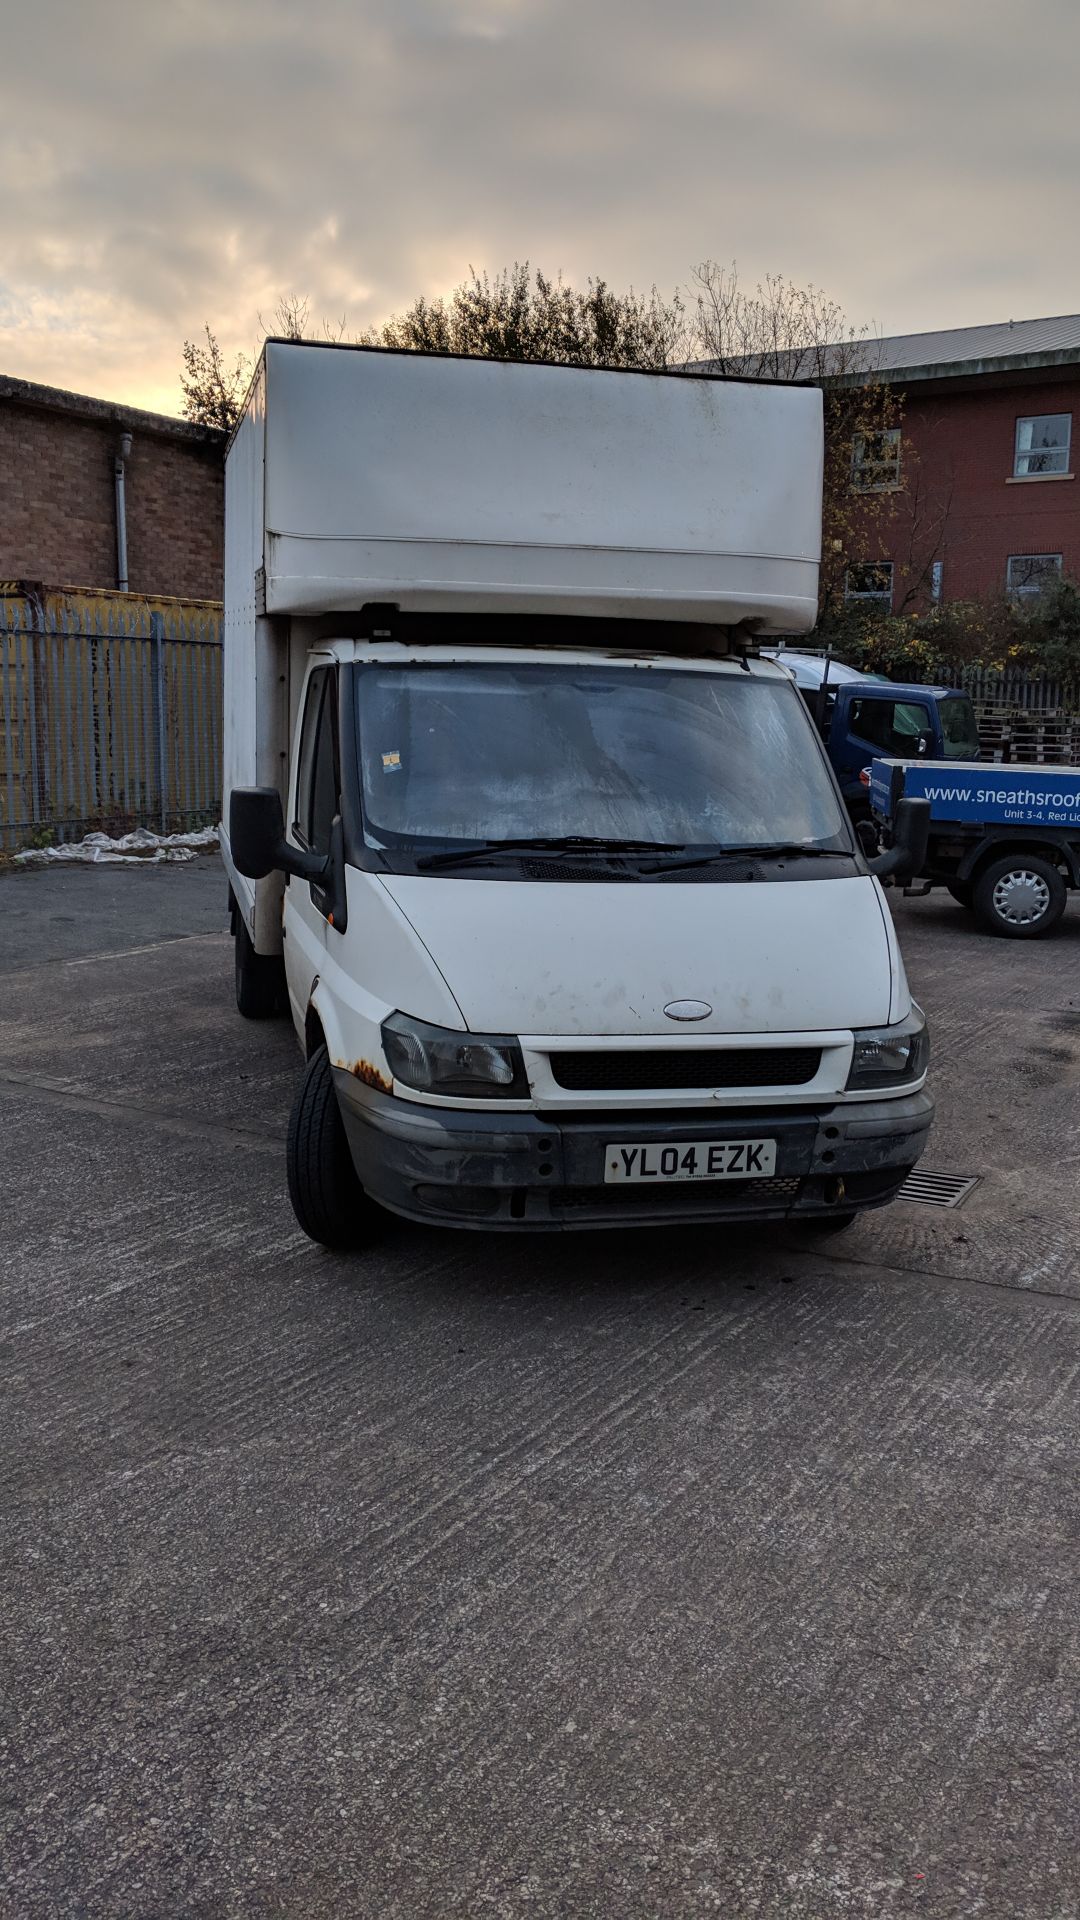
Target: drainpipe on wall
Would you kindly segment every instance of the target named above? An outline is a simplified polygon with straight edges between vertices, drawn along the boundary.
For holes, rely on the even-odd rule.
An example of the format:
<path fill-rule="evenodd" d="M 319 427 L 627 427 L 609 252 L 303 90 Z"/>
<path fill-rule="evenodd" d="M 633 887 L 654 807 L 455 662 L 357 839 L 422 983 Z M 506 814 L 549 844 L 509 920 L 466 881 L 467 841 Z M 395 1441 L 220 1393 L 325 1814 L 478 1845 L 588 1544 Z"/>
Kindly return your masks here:
<path fill-rule="evenodd" d="M 117 561 L 118 589 L 125 594 L 129 589 L 125 489 L 125 461 L 130 455 L 133 437 L 129 431 L 123 431 L 120 436 L 119 449 L 114 461 Z"/>

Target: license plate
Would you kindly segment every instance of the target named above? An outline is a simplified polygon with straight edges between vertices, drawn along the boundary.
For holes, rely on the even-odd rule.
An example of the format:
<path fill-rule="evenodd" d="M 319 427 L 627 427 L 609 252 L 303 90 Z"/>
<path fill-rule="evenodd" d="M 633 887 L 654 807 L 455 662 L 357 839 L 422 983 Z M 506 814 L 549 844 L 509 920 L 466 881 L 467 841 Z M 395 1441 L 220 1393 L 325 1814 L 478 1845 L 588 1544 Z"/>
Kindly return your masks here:
<path fill-rule="evenodd" d="M 659 1182 L 679 1180 L 716 1180 L 766 1178 L 775 1175 L 776 1141 L 771 1138 L 706 1142 L 636 1145 L 610 1145 L 605 1152 L 605 1182 Z"/>

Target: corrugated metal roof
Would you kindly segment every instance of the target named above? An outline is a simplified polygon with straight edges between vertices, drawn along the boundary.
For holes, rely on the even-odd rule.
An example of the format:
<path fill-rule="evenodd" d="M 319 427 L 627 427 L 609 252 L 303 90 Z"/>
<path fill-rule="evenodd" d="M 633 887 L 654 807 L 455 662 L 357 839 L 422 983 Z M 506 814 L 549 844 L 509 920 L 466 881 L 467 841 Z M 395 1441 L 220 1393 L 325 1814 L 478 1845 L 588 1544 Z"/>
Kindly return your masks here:
<path fill-rule="evenodd" d="M 1080 315 L 1067 315 L 894 336 L 866 342 L 867 357 L 872 368 L 884 370 L 1000 359 L 1070 350 L 1080 353 Z"/>
<path fill-rule="evenodd" d="M 847 384 L 857 384 L 869 377 L 911 372 L 926 380 L 947 375 L 988 373 L 1000 368 L 1049 366 L 1080 361 L 1080 315 L 1066 315 L 893 336 L 874 336 L 820 348 L 729 359 L 722 370 L 748 377 L 818 379 L 825 373 Z M 721 362 L 697 361 L 689 363 L 685 371 L 708 373 L 719 369 Z"/>

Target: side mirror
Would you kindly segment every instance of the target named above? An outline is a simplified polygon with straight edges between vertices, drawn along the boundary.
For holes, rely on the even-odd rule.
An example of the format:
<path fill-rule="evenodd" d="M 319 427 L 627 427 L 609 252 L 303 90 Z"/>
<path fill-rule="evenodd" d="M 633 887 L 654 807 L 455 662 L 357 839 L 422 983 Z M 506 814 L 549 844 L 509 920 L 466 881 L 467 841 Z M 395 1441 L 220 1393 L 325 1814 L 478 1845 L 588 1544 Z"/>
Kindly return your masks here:
<path fill-rule="evenodd" d="M 893 846 L 869 862 L 870 871 L 879 878 L 892 877 L 905 882 L 917 875 L 925 864 L 930 824 L 930 802 L 924 799 L 904 798 L 897 804 L 893 826 Z"/>
<path fill-rule="evenodd" d="M 863 853 L 869 862 L 878 856 L 880 848 L 880 841 L 878 832 L 872 820 L 865 818 L 861 818 L 856 823 L 856 834 Z"/>
<path fill-rule="evenodd" d="M 229 833 L 232 856 L 238 870 L 248 878 L 261 879 L 276 870 L 317 882 L 323 879 L 329 865 L 328 858 L 293 846 L 286 840 L 281 798 L 275 787 L 235 788 L 230 796 Z"/>

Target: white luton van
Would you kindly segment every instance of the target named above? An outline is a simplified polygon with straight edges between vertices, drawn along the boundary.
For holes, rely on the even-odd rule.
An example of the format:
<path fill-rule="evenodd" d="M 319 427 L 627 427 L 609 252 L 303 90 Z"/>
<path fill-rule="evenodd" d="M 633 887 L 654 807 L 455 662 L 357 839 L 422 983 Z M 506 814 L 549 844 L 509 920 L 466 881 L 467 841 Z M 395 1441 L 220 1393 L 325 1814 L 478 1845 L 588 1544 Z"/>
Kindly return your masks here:
<path fill-rule="evenodd" d="M 892 1198 L 922 1151 L 932 1116 L 924 1019 L 912 999 L 878 875 L 917 867 L 924 824 L 918 802 L 901 806 L 890 851 L 873 858 L 851 826 L 807 708 L 785 668 L 756 654 L 758 641 L 807 630 L 815 619 L 821 519 L 822 397 L 812 388 L 268 341 L 226 461 L 224 858 L 229 880 L 240 1012 L 258 1017 L 288 1008 L 307 1060 L 288 1129 L 288 1186 L 301 1227 L 325 1246 L 363 1246 L 388 1211 L 417 1221 L 514 1230 L 756 1219 L 835 1227 Z"/>

